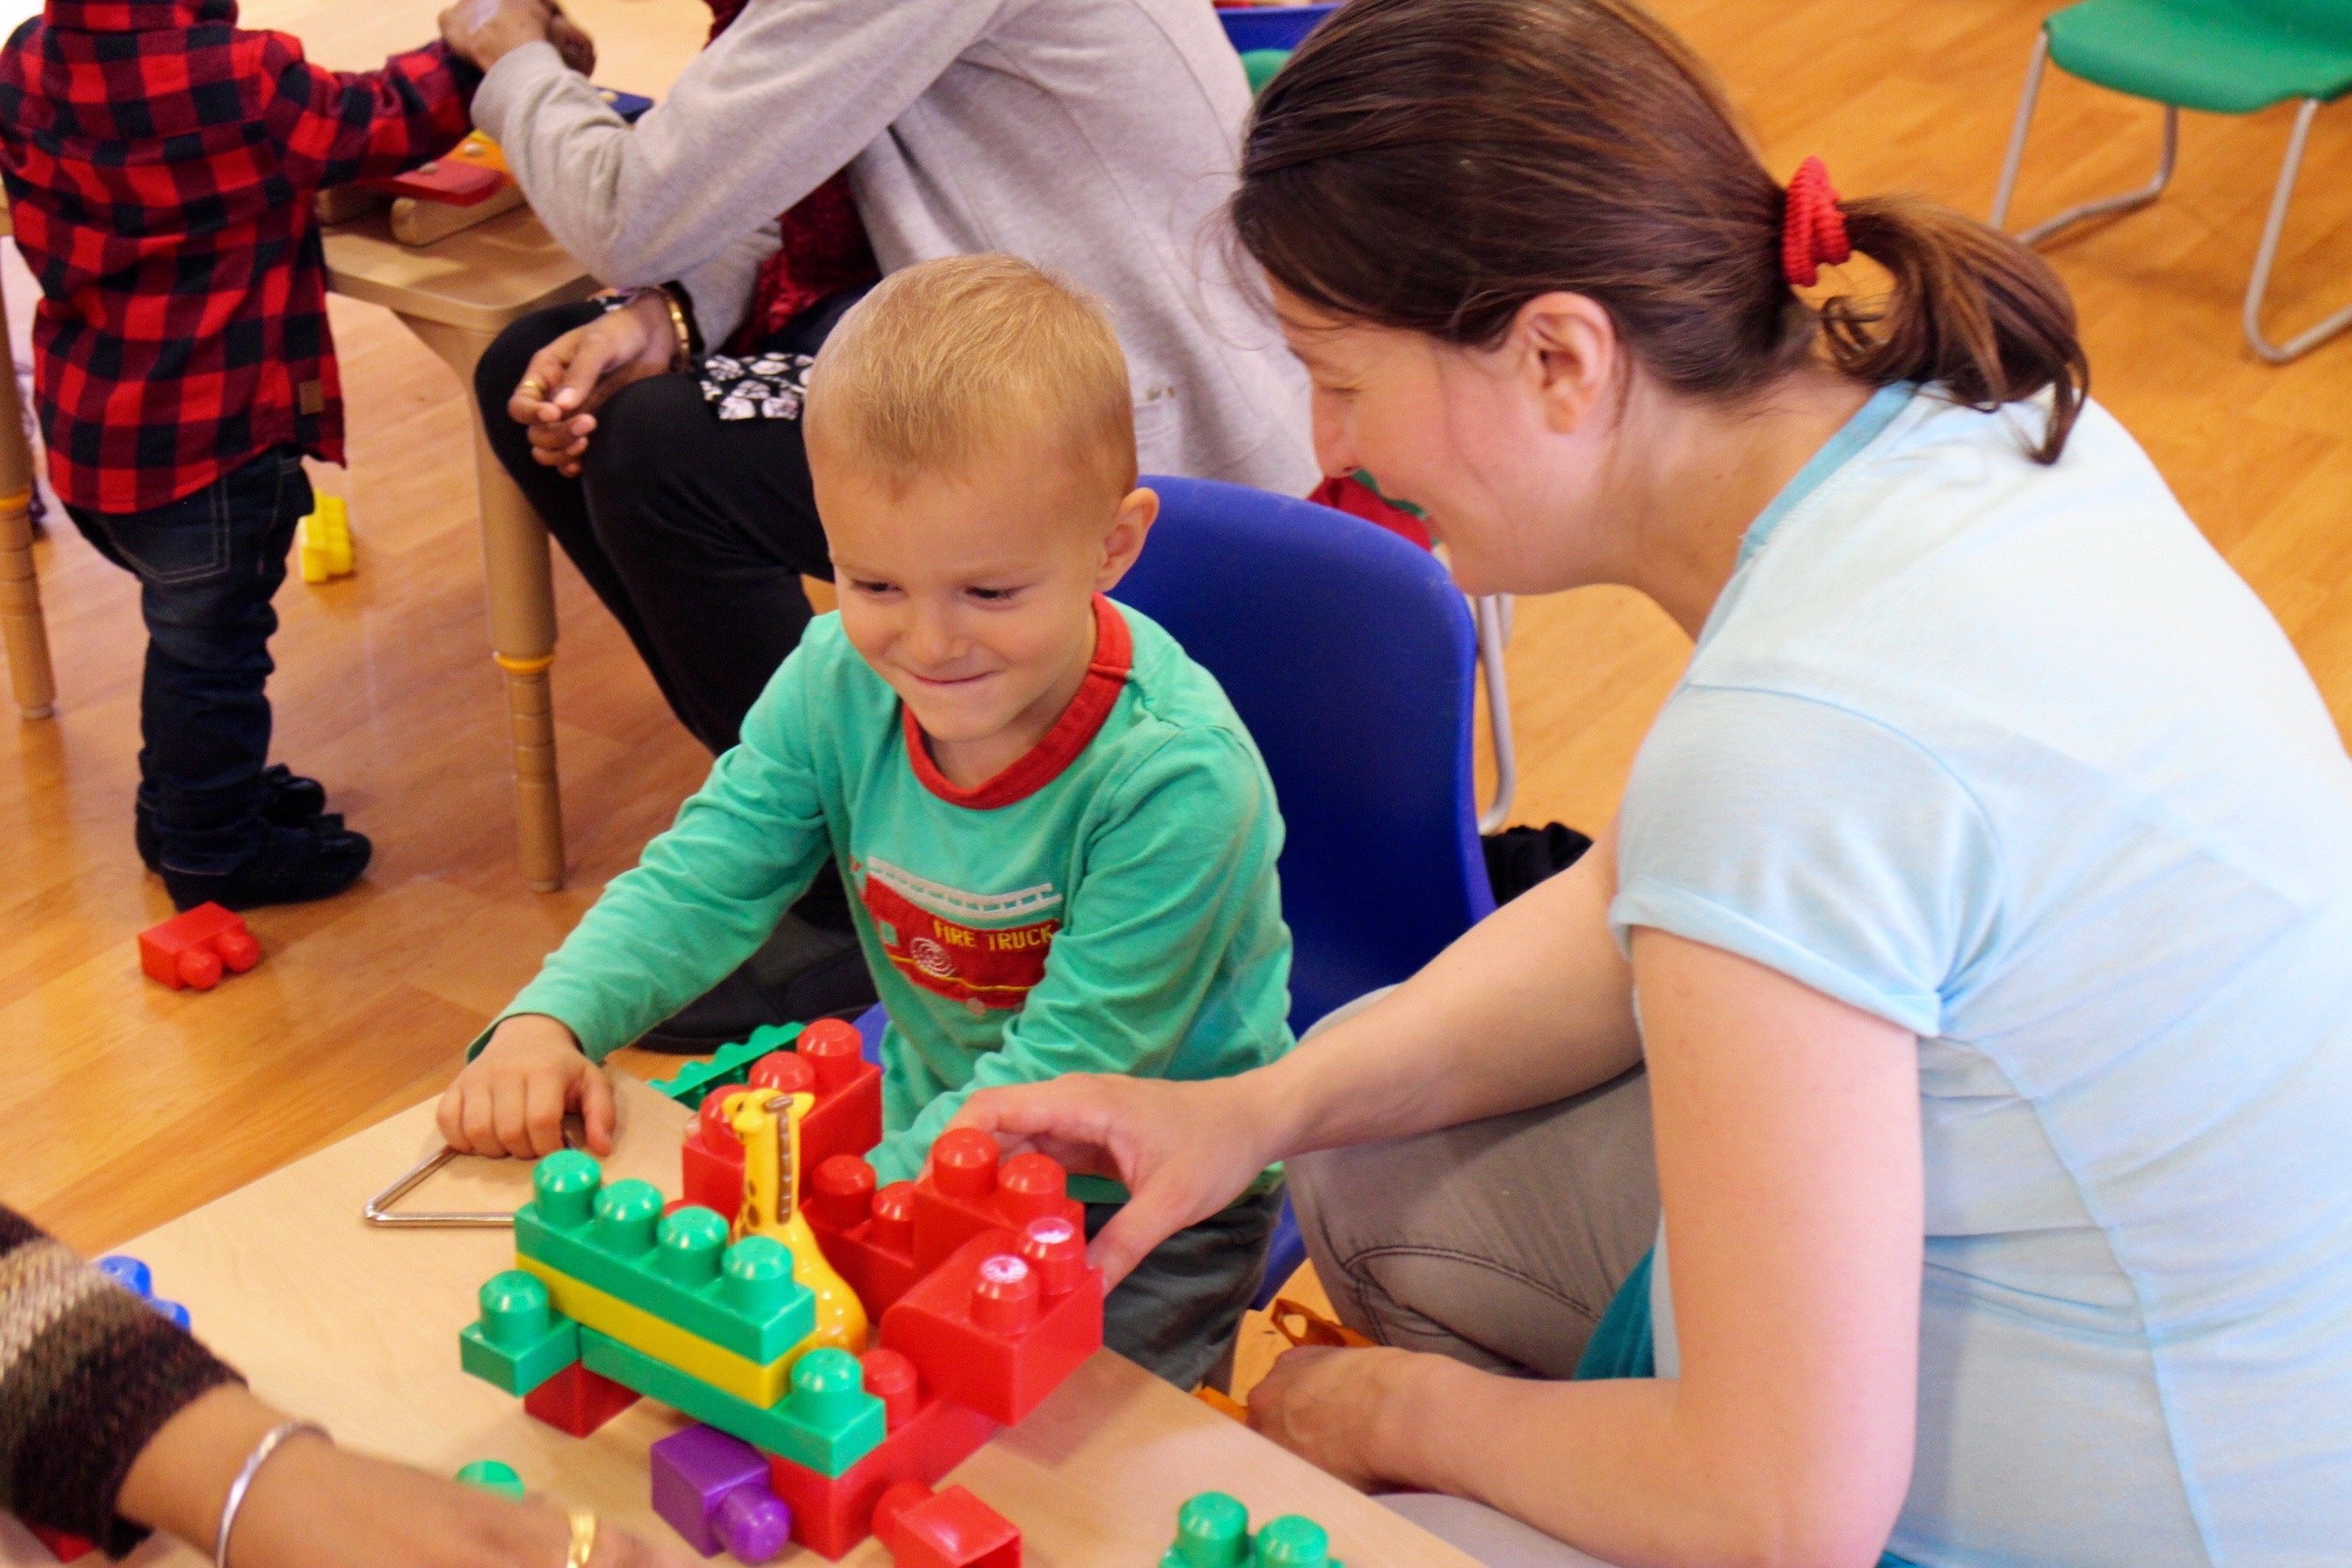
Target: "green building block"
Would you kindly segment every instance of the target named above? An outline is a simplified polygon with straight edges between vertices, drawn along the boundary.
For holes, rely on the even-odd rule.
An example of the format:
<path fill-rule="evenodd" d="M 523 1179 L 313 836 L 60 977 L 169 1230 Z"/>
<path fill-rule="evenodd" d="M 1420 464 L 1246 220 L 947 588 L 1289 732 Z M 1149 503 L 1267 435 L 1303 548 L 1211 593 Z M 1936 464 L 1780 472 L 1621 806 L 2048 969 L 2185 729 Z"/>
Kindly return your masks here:
<path fill-rule="evenodd" d="M 526 1489 L 518 1473 L 510 1467 L 499 1461 L 484 1459 L 472 1462 L 461 1468 L 453 1478 L 460 1483 L 519 1501 L 526 1497 Z"/>
<path fill-rule="evenodd" d="M 652 1080 L 651 1088 L 695 1110 L 715 1089 L 747 1085 L 751 1067 L 762 1056 L 793 1047 L 804 1026 L 794 1024 L 759 1026 L 745 1042 L 724 1046 L 707 1062 L 688 1063 L 675 1079 Z"/>
<path fill-rule="evenodd" d="M 1214 1491 L 1197 1494 L 1180 1507 L 1176 1540 L 1162 1558 L 1162 1568 L 1345 1568 L 1329 1555 L 1328 1534 L 1321 1526 L 1301 1515 L 1286 1515 L 1272 1520 L 1252 1539 L 1246 1508 L 1231 1495 Z"/>
<path fill-rule="evenodd" d="M 544 1283 L 521 1270 L 507 1270 L 490 1278 L 478 1291 L 479 1319 L 460 1331 L 461 1369 L 519 1397 L 528 1394 L 581 1356 L 577 1324 L 554 1310 Z"/>
<path fill-rule="evenodd" d="M 838 1477 L 881 1443 L 887 1432 L 883 1401 L 864 1390 L 862 1367 L 856 1359 L 835 1347 L 808 1351 L 793 1367 L 792 1391 L 779 1405 L 762 1410 L 608 1336 L 582 1328 L 583 1362 L 593 1371 L 762 1450 L 828 1477 Z"/>
<path fill-rule="evenodd" d="M 727 1222 L 709 1209 L 688 1206 L 664 1217 L 662 1194 L 649 1183 L 627 1179 L 604 1187 L 596 1161 L 579 1151 L 562 1151 L 541 1160 L 533 1173 L 534 1198 L 514 1215 L 516 1251 L 751 1361 L 768 1363 L 793 1350 L 815 1331 L 814 1292 L 794 1279 L 790 1252 L 772 1238 L 751 1236 L 729 1247 Z"/>

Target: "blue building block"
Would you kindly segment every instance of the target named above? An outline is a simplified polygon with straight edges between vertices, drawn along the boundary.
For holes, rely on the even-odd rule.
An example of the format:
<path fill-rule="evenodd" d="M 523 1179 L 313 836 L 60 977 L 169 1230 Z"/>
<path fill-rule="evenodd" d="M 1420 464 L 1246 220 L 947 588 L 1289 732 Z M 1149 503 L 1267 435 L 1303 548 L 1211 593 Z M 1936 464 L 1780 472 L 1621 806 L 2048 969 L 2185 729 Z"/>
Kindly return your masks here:
<path fill-rule="evenodd" d="M 152 1276 L 149 1266 L 140 1259 L 124 1255 L 112 1255 L 98 1259 L 95 1266 L 100 1272 L 142 1300 L 152 1298 Z"/>
<path fill-rule="evenodd" d="M 649 1183 L 628 1179 L 605 1187 L 595 1160 L 577 1151 L 562 1151 L 541 1159 L 534 1172 L 534 1198 L 514 1215 L 517 1252 L 758 1363 L 772 1362 L 793 1349 L 816 1329 L 814 1292 L 795 1279 L 789 1249 L 769 1237 L 751 1237 L 728 1247 L 728 1223 L 710 1210 L 688 1205 L 665 1216 L 663 1195 Z"/>
<path fill-rule="evenodd" d="M 748 1083 L 750 1068 L 759 1058 L 774 1051 L 792 1048 L 804 1026 L 796 1023 L 757 1026 L 747 1041 L 722 1047 L 708 1062 L 689 1063 L 675 1079 L 652 1080 L 649 1087 L 693 1109 L 698 1109 L 711 1091 L 723 1087 L 742 1087 Z"/>
<path fill-rule="evenodd" d="M 863 1370 L 857 1359 L 834 1346 L 809 1351 L 793 1366 L 792 1391 L 783 1402 L 767 1410 L 752 1405 L 612 1338 L 585 1328 L 581 1330 L 583 1361 L 589 1370 L 757 1447 L 828 1477 L 837 1477 L 882 1443 L 887 1426 L 884 1403 L 863 1387 Z"/>
<path fill-rule="evenodd" d="M 148 1303 L 153 1310 L 184 1331 L 189 1331 L 192 1327 L 192 1318 L 188 1309 L 184 1305 L 175 1301 L 150 1297 Z"/>
<path fill-rule="evenodd" d="M 527 1394 L 580 1357 L 579 1326 L 554 1310 L 546 1286 L 534 1276 L 518 1269 L 494 1275 L 478 1291 L 479 1319 L 461 1331 L 460 1355 L 462 1370 L 519 1397 Z"/>

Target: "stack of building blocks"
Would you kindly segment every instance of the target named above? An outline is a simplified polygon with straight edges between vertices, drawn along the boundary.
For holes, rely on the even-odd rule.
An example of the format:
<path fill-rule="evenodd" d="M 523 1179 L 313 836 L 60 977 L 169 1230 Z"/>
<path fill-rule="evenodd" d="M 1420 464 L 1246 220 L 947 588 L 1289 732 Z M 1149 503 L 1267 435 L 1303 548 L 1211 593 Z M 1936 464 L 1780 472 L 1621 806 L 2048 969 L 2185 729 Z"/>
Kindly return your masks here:
<path fill-rule="evenodd" d="M 1176 1539 L 1162 1559 L 1161 1568 L 1345 1568 L 1330 1555 L 1328 1534 L 1320 1525 L 1301 1515 L 1286 1515 L 1271 1520 L 1253 1536 L 1246 1509 L 1238 1500 L 1220 1491 L 1196 1494 L 1179 1508 Z"/>
<path fill-rule="evenodd" d="M 189 988 L 205 992 L 219 983 L 225 973 L 247 973 L 260 962 L 261 948 L 240 917 L 215 902 L 203 903 L 139 934 L 138 944 L 142 970 L 150 977 L 175 990 Z"/>
<path fill-rule="evenodd" d="M 1023 1549 L 1020 1531 L 961 1485 L 937 1491 L 920 1479 L 896 1484 L 882 1495 L 874 1510 L 874 1532 L 892 1552 L 898 1568 L 1020 1568 Z"/>
<path fill-rule="evenodd" d="M 323 494 L 316 498 L 315 510 L 298 524 L 297 556 L 302 581 L 314 585 L 353 574 L 354 566 L 353 551 L 346 502 L 342 497 Z"/>
<path fill-rule="evenodd" d="M 880 1140 L 879 1072 L 858 1058 L 855 1030 L 816 1025 L 793 1035 L 756 1037 L 662 1088 L 701 1107 L 681 1153 L 688 1200 L 670 1205 L 646 1182 L 604 1183 L 593 1159 L 567 1150 L 534 1169 L 532 1200 L 516 1214 L 516 1265 L 481 1288 L 478 1320 L 461 1334 L 460 1362 L 560 1428 L 583 1436 L 641 1394 L 664 1402 L 700 1424 L 657 1446 L 652 1461 L 657 1507 L 699 1551 L 761 1562 L 782 1535 L 835 1559 L 872 1533 L 877 1503 L 893 1487 L 919 1482 L 904 1515 L 923 1541 L 924 1521 L 987 1513 L 958 1488 L 930 1499 L 927 1491 L 1005 1424 L 1018 1421 L 1102 1343 L 1103 1278 L 1084 1260 L 1083 1215 L 1058 1164 L 1030 1154 L 999 1164 L 992 1139 L 941 1139 L 921 1180 L 878 1190 L 862 1154 Z M 856 1355 L 820 1325 L 814 1299 L 826 1289 L 874 1324 L 873 1342 Z M 962 1568 L 1009 1568 L 1019 1560 L 1015 1531 L 971 1555 L 919 1558 Z M 792 1142 L 776 1142 L 788 1114 Z"/>

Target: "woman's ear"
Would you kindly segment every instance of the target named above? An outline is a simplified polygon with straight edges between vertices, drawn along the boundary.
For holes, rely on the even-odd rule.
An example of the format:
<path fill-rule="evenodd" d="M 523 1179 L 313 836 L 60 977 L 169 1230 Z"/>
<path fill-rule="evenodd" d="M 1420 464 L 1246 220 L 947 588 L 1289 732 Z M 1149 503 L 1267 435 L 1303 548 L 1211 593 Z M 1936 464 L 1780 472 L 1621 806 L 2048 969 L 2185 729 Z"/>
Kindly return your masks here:
<path fill-rule="evenodd" d="M 1160 507 L 1157 492 L 1139 486 L 1121 500 L 1103 544 L 1104 557 L 1096 584 L 1097 592 L 1108 592 L 1122 579 L 1142 550 Z"/>
<path fill-rule="evenodd" d="M 1558 290 L 1537 297 L 1522 306 L 1510 330 L 1509 345 L 1518 361 L 1517 367 L 1541 401 L 1547 427 L 1558 434 L 1570 434 L 1584 427 L 1619 377 L 1622 350 L 1612 316 L 1590 296 Z"/>

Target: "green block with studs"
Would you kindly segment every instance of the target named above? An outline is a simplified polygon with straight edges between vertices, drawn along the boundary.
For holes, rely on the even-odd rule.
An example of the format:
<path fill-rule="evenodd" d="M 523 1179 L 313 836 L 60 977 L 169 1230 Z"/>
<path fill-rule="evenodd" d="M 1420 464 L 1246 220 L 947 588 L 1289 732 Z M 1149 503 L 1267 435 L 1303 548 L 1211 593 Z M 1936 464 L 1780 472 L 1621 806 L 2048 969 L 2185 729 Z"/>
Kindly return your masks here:
<path fill-rule="evenodd" d="M 791 1393 L 774 1407 L 760 1408 L 608 1336 L 582 1328 L 583 1361 L 588 1369 L 764 1451 L 830 1478 L 839 1476 L 881 1444 L 887 1426 L 882 1400 L 866 1391 L 859 1360 L 836 1347 L 823 1347 L 807 1352 L 793 1364 Z"/>
<path fill-rule="evenodd" d="M 710 1093 L 721 1088 L 742 1087 L 748 1083 L 750 1068 L 762 1057 L 775 1051 L 792 1048 L 804 1026 L 795 1023 L 787 1025 L 765 1025 L 756 1027 L 746 1041 L 722 1047 L 709 1061 L 688 1064 L 675 1079 L 652 1080 L 649 1087 L 690 1108 L 698 1110 Z"/>
<path fill-rule="evenodd" d="M 1213 1491 L 1195 1495 L 1180 1507 L 1175 1542 L 1163 1556 L 1161 1568 L 1345 1568 L 1330 1556 L 1328 1534 L 1319 1524 L 1300 1515 L 1285 1515 L 1270 1521 L 1253 1538 L 1245 1507 L 1231 1495 Z"/>
<path fill-rule="evenodd" d="M 460 1331 L 461 1369 L 520 1398 L 581 1357 L 577 1324 L 554 1310 L 545 1284 L 521 1270 L 508 1270 L 492 1277 L 478 1291 L 478 1319 Z"/>
<path fill-rule="evenodd" d="M 520 1500 L 526 1497 L 526 1489 L 517 1471 L 501 1461 L 485 1459 L 471 1462 L 457 1471 L 454 1479 L 460 1483 L 515 1500 Z"/>
<path fill-rule="evenodd" d="M 605 1185 L 595 1160 L 575 1150 L 545 1156 L 533 1170 L 534 1198 L 515 1214 L 516 1251 L 754 1363 L 770 1363 L 793 1350 L 816 1329 L 814 1292 L 794 1279 L 790 1251 L 771 1237 L 749 1237 L 729 1246 L 727 1221 L 709 1209 L 688 1206 L 664 1216 L 665 1198 L 652 1184 L 630 1179 Z"/>

